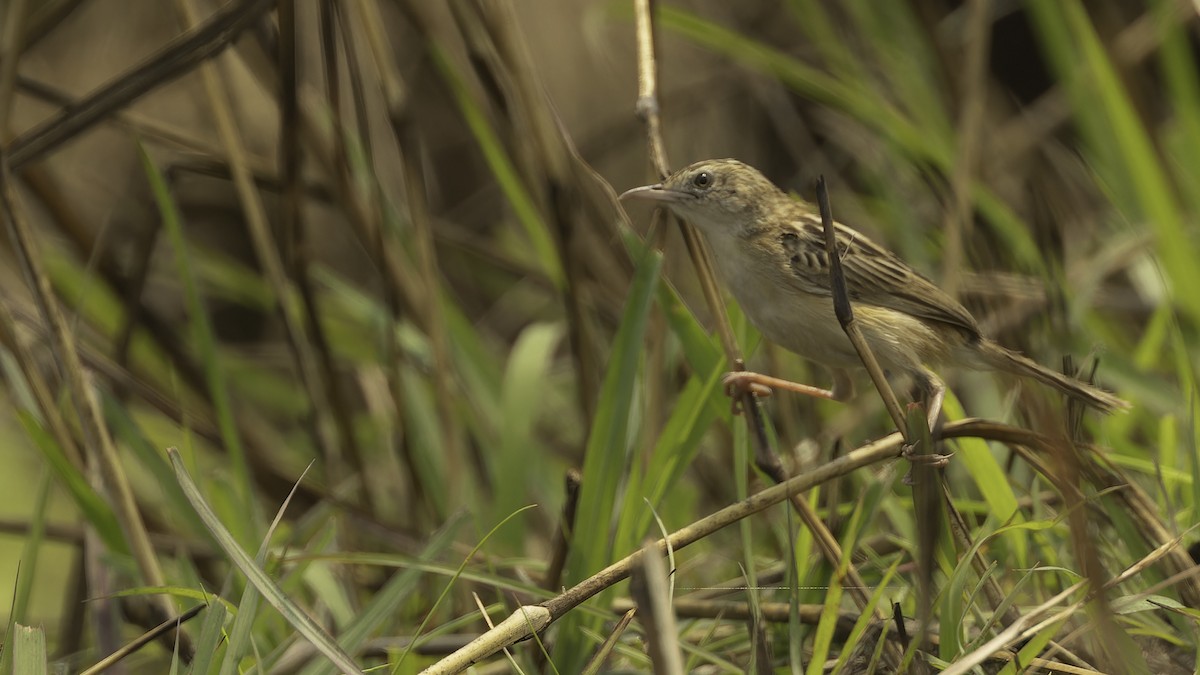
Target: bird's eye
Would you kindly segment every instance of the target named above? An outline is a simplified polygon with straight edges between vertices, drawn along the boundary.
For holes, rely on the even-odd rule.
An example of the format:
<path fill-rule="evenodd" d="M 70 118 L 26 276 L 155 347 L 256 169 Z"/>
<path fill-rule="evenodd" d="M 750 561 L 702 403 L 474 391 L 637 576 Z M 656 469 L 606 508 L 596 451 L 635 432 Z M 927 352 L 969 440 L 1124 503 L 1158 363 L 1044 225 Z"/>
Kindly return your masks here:
<path fill-rule="evenodd" d="M 706 171 L 702 171 L 694 176 L 692 181 L 694 186 L 698 188 L 705 189 L 711 186 L 713 182 L 713 178 L 712 174 Z"/>

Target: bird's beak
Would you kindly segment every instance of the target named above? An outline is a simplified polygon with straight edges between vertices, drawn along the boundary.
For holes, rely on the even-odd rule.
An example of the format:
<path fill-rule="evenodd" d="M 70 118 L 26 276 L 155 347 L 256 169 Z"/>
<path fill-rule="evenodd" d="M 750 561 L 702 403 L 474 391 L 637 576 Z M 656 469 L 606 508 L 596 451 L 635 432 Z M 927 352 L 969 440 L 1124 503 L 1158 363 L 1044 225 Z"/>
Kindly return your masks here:
<path fill-rule="evenodd" d="M 673 203 L 681 201 L 689 196 L 687 193 L 665 188 L 661 183 L 631 189 L 621 194 L 618 198 L 623 201 L 632 198 L 643 199 L 662 202 Z"/>

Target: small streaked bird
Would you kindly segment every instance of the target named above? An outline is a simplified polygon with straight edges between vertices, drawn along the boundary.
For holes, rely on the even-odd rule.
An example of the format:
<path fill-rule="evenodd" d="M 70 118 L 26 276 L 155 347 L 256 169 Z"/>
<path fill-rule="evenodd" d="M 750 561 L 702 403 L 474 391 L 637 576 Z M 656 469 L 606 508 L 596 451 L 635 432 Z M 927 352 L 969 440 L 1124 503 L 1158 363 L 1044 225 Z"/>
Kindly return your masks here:
<path fill-rule="evenodd" d="M 835 386 L 823 395 L 843 401 L 854 391 L 847 370 L 864 366 L 834 314 L 823 228 L 816 207 L 788 196 L 754 168 L 731 158 L 696 162 L 657 184 L 631 189 L 620 196 L 660 202 L 703 232 L 715 259 L 716 271 L 754 324 L 770 341 L 832 370 Z M 1045 367 L 984 337 L 974 317 L 959 303 L 891 253 L 850 228 L 835 223 L 837 245 L 857 323 L 881 366 L 890 373 L 910 375 L 929 397 L 931 420 L 936 418 L 946 387 L 929 366 L 945 364 L 980 370 L 997 370 L 1030 377 L 1105 413 L 1130 407 L 1127 402 L 1105 391 Z M 813 389 L 754 373 L 731 373 L 726 384 L 765 393 L 772 387 L 785 387 L 812 394 Z"/>

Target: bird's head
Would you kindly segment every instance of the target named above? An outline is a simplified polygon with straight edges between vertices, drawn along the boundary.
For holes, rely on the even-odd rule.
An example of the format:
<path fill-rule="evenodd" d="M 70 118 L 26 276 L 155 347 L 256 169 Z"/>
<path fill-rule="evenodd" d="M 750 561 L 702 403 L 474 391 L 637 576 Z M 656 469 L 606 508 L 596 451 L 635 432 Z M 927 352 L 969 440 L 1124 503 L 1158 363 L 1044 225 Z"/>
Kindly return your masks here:
<path fill-rule="evenodd" d="M 735 235 L 758 226 L 766 212 L 788 197 L 755 168 L 734 159 L 719 159 L 698 162 L 676 172 L 661 183 L 632 189 L 620 195 L 622 200 L 636 198 L 660 202 L 711 236 Z"/>

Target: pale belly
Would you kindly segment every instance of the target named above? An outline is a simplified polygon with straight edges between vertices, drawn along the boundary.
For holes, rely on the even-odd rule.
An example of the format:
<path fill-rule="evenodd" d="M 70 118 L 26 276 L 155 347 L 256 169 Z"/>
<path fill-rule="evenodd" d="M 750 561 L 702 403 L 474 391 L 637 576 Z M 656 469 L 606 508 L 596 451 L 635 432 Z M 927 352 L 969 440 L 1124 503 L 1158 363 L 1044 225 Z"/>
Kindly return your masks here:
<path fill-rule="evenodd" d="M 776 283 L 763 267 L 752 265 L 729 265 L 718 256 L 718 270 L 750 320 L 767 339 L 790 351 L 829 368 L 850 369 L 862 367 L 862 361 L 836 318 L 831 297 L 810 295 Z M 876 306 L 857 304 L 854 308 L 856 322 L 883 368 L 894 373 L 920 371 L 923 365 L 947 360 L 951 356 L 943 350 L 944 339 L 928 323 L 910 315 Z"/>

